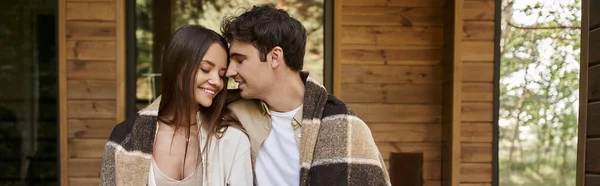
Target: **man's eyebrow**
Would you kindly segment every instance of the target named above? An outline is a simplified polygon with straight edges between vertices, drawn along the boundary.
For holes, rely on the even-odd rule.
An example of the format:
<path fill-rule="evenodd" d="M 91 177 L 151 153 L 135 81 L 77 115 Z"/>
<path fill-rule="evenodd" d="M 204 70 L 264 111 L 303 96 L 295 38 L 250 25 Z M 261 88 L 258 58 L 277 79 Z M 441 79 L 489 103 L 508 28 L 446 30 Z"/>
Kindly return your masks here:
<path fill-rule="evenodd" d="M 234 52 L 235 53 L 231 53 L 230 56 L 231 57 L 238 57 L 238 56 L 242 57 L 246 57 L 246 55 Z"/>

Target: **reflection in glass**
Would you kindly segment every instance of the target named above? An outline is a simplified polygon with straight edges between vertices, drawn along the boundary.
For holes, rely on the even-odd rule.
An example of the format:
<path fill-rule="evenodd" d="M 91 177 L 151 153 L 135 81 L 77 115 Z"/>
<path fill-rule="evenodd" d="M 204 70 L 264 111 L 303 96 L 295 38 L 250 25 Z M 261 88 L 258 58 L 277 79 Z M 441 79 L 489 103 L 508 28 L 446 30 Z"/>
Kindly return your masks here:
<path fill-rule="evenodd" d="M 58 145 L 57 141 L 58 131 L 57 77 L 56 6 L 57 1 L 41 0 L 37 1 L 0 1 L 0 49 L 0 98 L 0 185 L 57 185 L 58 177 Z"/>
<path fill-rule="evenodd" d="M 274 4 L 278 7 L 287 11 L 304 25 L 308 33 L 304 70 L 309 71 L 312 77 L 323 83 L 324 51 L 323 41 L 324 37 L 323 26 L 324 8 L 323 0 L 232 0 L 228 1 L 208 0 L 173 0 L 169 1 L 149 0 L 136 0 L 136 51 L 137 63 L 136 98 L 137 102 L 136 106 L 138 110 L 142 108 L 160 94 L 160 57 L 164 45 L 174 30 L 186 24 L 198 24 L 214 30 L 220 33 L 220 24 L 223 17 L 233 15 L 238 15 L 246 9 L 250 9 L 254 5 L 269 3 Z M 236 87 L 235 82 L 230 81 L 229 88 Z"/>

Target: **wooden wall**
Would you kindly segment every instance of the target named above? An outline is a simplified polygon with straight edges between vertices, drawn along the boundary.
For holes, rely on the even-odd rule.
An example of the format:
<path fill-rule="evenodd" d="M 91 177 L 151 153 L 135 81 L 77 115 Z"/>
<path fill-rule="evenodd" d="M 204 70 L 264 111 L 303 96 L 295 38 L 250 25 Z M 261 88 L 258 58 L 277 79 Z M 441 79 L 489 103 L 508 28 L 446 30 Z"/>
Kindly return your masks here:
<path fill-rule="evenodd" d="M 389 163 L 391 153 L 423 153 L 423 183 L 427 186 L 442 186 L 442 177 L 450 179 L 450 185 L 479 186 L 492 184 L 492 142 L 494 55 L 494 0 L 339 0 L 334 3 L 334 93 L 343 100 L 366 121 L 385 160 Z M 124 58 L 124 0 L 59 0 L 59 60 L 61 152 L 61 182 L 76 185 L 98 185 L 103 146 L 113 126 L 124 118 Z M 451 157 L 449 166 L 442 167 L 442 152 L 457 155 Z M 447 141 L 456 144 L 447 149 L 442 148 Z M 447 127 L 452 131 L 448 135 L 442 133 Z M 446 15 L 449 11 L 454 13 L 451 19 Z M 453 171 L 442 173 L 449 168 Z"/>
<path fill-rule="evenodd" d="M 60 130 L 61 185 L 98 185 L 99 181 L 101 162 L 105 143 L 112 129 L 118 121 L 122 121 L 125 115 L 124 104 L 124 74 L 124 33 L 124 1 L 118 0 L 59 0 L 59 54 Z"/>
<path fill-rule="evenodd" d="M 442 102 L 442 49 L 443 45 L 444 5 L 443 0 L 393 0 L 389 1 L 359 0 L 344 0 L 333 3 L 341 15 L 340 31 L 334 31 L 341 37 L 333 39 L 340 51 L 337 69 L 341 80 L 334 80 L 334 85 L 339 87 L 333 91 L 344 101 L 367 123 L 381 152 L 389 167 L 389 159 L 392 152 L 423 152 L 423 184 L 429 186 L 440 185 L 441 175 Z"/>
<path fill-rule="evenodd" d="M 495 0 L 463 0 L 463 14 L 461 50 L 462 56 L 461 108 L 461 112 L 460 116 L 461 126 L 460 143 L 461 141 L 460 171 L 459 175 L 460 185 L 465 186 L 476 186 L 491 185 L 492 181 L 492 166 L 493 150 L 492 148 L 494 103 L 493 102 L 494 83 L 495 13 Z"/>
<path fill-rule="evenodd" d="M 341 0 L 335 2 L 334 67 L 334 93 L 344 101 L 364 119 L 373 133 L 376 142 L 385 160 L 389 161 L 390 153 L 409 152 L 423 152 L 423 173 L 424 185 L 433 186 L 442 185 L 442 177 L 448 177 L 449 185 L 492 185 L 492 149 L 493 121 L 495 0 Z M 448 175 L 443 175 L 442 166 L 443 153 L 456 153 L 449 168 Z M 448 147 L 447 141 L 457 144 L 447 150 L 441 147 Z M 447 16 L 447 12 L 456 16 Z M 444 130 L 450 130 L 448 136 Z"/>
<path fill-rule="evenodd" d="M 600 185 L 600 149 L 598 148 L 600 145 L 600 54 L 600 12 L 594 10 L 600 9 L 600 2 L 592 0 L 582 0 L 582 29 L 581 52 L 580 100 L 579 135 L 579 141 L 578 148 L 583 150 L 578 150 L 578 157 L 577 186 L 585 186 Z"/>

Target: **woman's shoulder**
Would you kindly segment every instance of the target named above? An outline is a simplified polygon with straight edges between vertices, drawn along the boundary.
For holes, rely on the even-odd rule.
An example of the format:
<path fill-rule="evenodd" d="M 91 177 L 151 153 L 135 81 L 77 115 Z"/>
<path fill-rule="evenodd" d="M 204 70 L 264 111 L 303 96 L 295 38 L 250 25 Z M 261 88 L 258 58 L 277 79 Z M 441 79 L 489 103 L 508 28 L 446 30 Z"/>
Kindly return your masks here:
<path fill-rule="evenodd" d="M 128 116 L 125 120 L 118 124 L 114 126 L 109 137 L 109 141 L 120 143 L 126 138 L 133 132 L 135 131 L 139 133 L 143 131 L 144 135 L 138 135 L 143 139 L 147 138 L 146 134 L 153 134 L 156 129 L 156 116 L 145 116 L 136 114 Z M 136 130 L 133 129 L 136 128 Z"/>
<path fill-rule="evenodd" d="M 248 137 L 246 133 L 240 128 L 229 126 L 222 134 L 220 137 L 215 140 L 218 143 L 229 146 L 230 145 L 235 145 L 239 147 L 246 146 L 250 146 L 249 138 Z"/>
<path fill-rule="evenodd" d="M 228 126 L 226 130 L 224 131 L 222 136 L 221 138 L 235 139 L 239 139 L 240 138 L 248 140 L 248 137 L 246 133 L 243 129 L 243 128 L 231 126 Z"/>
<path fill-rule="evenodd" d="M 121 122 L 114 126 L 113 131 L 112 129 L 111 133 L 108 140 L 119 143 L 124 140 L 124 139 L 131 131 L 133 127 L 133 125 L 136 119 L 136 117 L 127 117 L 126 120 Z"/>

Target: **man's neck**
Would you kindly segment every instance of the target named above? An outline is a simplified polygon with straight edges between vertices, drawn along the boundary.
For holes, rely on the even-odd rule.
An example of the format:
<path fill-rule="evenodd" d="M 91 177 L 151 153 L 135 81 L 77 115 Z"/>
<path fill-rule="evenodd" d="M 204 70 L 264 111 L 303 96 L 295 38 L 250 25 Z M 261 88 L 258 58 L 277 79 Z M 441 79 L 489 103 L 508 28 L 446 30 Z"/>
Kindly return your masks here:
<path fill-rule="evenodd" d="M 283 77 L 279 82 L 278 80 L 273 88 L 271 94 L 263 99 L 267 104 L 270 110 L 277 112 L 286 112 L 291 111 L 297 108 L 302 105 L 304 100 L 305 86 L 302 80 L 298 74 L 294 75 L 290 75 Z"/>

